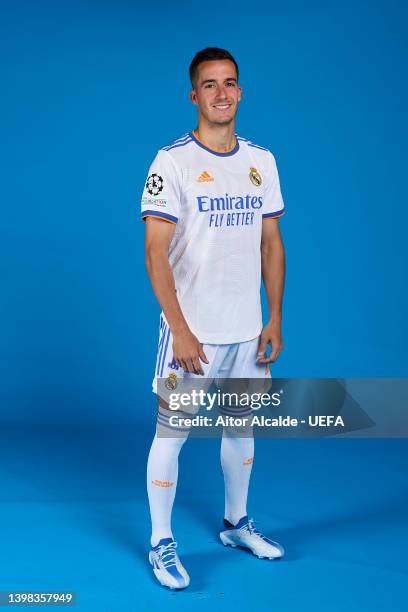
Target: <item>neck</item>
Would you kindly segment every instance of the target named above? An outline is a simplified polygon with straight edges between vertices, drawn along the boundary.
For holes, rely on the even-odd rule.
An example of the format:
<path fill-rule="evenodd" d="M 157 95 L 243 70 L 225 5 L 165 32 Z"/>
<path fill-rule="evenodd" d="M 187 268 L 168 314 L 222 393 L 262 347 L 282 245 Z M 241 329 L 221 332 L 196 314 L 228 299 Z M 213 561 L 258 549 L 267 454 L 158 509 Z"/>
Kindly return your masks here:
<path fill-rule="evenodd" d="M 235 132 L 235 123 L 233 120 L 230 124 L 220 125 L 208 124 L 199 119 L 198 128 L 194 130 L 194 134 L 199 141 L 207 147 L 217 152 L 224 153 L 233 149 L 236 143 Z"/>

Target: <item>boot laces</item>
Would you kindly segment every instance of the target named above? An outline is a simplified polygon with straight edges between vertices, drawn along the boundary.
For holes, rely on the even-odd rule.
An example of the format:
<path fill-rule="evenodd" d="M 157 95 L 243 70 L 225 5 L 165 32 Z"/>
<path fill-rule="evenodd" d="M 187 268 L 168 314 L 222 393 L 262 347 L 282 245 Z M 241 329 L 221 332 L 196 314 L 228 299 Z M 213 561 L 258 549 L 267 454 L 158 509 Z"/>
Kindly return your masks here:
<path fill-rule="evenodd" d="M 164 568 L 167 569 L 171 567 L 176 565 L 176 552 L 175 550 L 177 546 L 177 542 L 173 541 L 166 545 L 161 545 L 156 553 L 158 558 L 163 564 Z"/>
<path fill-rule="evenodd" d="M 249 519 L 247 523 L 241 527 L 239 531 L 260 537 L 261 539 L 265 540 L 265 538 L 259 530 L 258 530 L 254 527 L 254 523 L 253 519 Z"/>

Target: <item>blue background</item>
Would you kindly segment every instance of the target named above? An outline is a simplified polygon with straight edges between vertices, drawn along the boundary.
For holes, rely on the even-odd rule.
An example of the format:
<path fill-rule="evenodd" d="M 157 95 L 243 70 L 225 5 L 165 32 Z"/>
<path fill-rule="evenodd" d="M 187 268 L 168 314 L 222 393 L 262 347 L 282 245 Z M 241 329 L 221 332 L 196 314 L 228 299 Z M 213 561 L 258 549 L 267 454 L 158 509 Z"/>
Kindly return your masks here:
<path fill-rule="evenodd" d="M 407 9 L 404 1 L 280 2 L 201 4 L 158 2 L 144 5 L 122 2 L 1 2 L 2 141 L 1 224 L 1 340 L 2 523 L 9 528 L 1 543 L 8 570 L 2 572 L 0 588 L 76 589 L 84 610 L 137 610 L 150 602 L 179 607 L 179 602 L 231 606 L 253 601 L 286 610 L 386 609 L 391 595 L 396 610 L 407 570 L 395 547 L 401 540 L 407 474 L 405 441 L 277 441 L 259 444 L 252 491 L 255 518 L 290 550 L 287 560 L 271 565 L 216 547 L 216 528 L 222 513 L 222 483 L 214 441 L 195 441 L 183 450 L 184 479 L 179 488 L 176 522 L 194 581 L 186 594 L 163 593 L 152 581 L 144 560 L 149 528 L 144 489 L 145 456 L 154 430 L 154 403 L 150 388 L 157 341 L 159 311 L 144 268 L 144 226 L 139 220 L 140 195 L 149 165 L 157 150 L 196 125 L 196 110 L 188 101 L 188 65 L 196 50 L 212 44 L 228 48 L 239 62 L 244 93 L 237 122 L 237 133 L 274 151 L 288 213 L 280 222 L 288 256 L 284 316 L 284 352 L 272 369 L 275 376 L 407 376 L 406 189 L 406 109 Z M 197 445 L 208 459 L 204 466 Z"/>

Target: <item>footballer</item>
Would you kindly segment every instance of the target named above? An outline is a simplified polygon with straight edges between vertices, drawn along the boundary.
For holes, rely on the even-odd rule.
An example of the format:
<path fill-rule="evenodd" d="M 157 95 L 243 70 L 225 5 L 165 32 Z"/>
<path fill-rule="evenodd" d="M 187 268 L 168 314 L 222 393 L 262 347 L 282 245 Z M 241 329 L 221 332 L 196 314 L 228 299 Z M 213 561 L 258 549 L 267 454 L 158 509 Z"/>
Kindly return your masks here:
<path fill-rule="evenodd" d="M 282 349 L 281 328 L 285 259 L 278 219 L 285 213 L 275 158 L 269 150 L 235 134 L 235 119 L 242 93 L 237 62 L 228 51 L 218 48 L 206 48 L 195 55 L 189 69 L 191 84 L 190 99 L 198 111 L 197 127 L 159 150 L 149 170 L 142 198 L 142 218 L 146 223 L 145 255 L 147 268 L 153 289 L 161 308 L 158 351 L 153 386 L 153 391 L 159 394 L 158 381 L 203 378 L 270 379 L 269 363 L 275 361 Z M 156 578 L 162 585 L 175 589 L 187 588 L 190 578 L 176 551 L 177 543 L 172 532 L 171 519 L 177 484 L 179 453 L 189 434 L 189 427 L 174 427 L 169 420 L 174 414 L 159 396 L 157 427 L 148 458 L 147 485 L 152 527 L 149 560 Z M 225 486 L 225 506 L 220 538 L 224 545 L 246 547 L 259 558 L 277 559 L 284 555 L 283 547 L 257 530 L 247 514 L 247 499 L 254 454 L 254 435 L 242 437 L 223 435 L 221 442 L 221 462 Z M 260 294 L 261 279 L 264 283 L 268 306 L 267 324 L 263 325 Z M 239 410 L 239 417 L 249 416 L 251 407 Z M 267 355 L 268 344 L 272 351 Z"/>

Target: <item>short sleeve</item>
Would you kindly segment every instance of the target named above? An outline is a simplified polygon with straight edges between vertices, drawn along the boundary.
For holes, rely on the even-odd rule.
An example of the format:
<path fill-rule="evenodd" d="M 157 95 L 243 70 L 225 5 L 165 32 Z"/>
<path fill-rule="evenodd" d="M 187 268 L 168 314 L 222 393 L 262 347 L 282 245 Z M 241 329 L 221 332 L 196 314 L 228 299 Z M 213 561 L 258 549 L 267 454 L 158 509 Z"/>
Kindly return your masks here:
<path fill-rule="evenodd" d="M 268 162 L 268 170 L 265 179 L 265 189 L 264 196 L 265 200 L 264 205 L 264 211 L 262 215 L 263 218 L 276 218 L 285 214 L 285 208 L 281 192 L 278 172 L 276 162 L 272 153 L 268 152 L 269 161 Z"/>
<path fill-rule="evenodd" d="M 160 218 L 171 223 L 177 223 L 179 219 L 180 209 L 181 185 L 181 179 L 180 172 L 172 159 L 170 154 L 166 151 L 160 150 L 150 167 L 144 188 L 141 203 L 141 217 L 144 221 L 149 216 Z"/>

